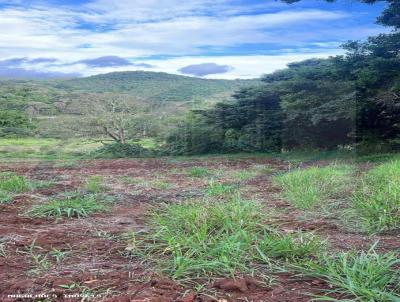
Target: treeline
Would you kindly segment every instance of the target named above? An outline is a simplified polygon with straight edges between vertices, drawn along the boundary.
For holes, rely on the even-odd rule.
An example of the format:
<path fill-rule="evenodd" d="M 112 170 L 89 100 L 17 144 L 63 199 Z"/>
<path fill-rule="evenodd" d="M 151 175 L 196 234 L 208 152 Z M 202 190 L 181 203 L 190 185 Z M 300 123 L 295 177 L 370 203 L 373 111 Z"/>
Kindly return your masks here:
<path fill-rule="evenodd" d="M 389 0 L 387 8 L 377 22 L 394 28 L 391 33 L 371 37 L 365 42 L 352 41 L 342 45 L 348 54 L 321 60 L 315 59 L 289 64 L 288 68 L 263 77 L 264 85 L 252 88 L 245 88 L 236 93 L 233 102 L 217 104 L 213 109 L 192 111 L 167 139 L 168 150 L 175 154 L 193 154 L 223 152 L 269 152 L 298 149 L 318 149 L 355 148 L 360 151 L 383 151 L 398 150 L 400 146 L 400 1 Z M 371 3 L 376 1 L 361 1 Z"/>

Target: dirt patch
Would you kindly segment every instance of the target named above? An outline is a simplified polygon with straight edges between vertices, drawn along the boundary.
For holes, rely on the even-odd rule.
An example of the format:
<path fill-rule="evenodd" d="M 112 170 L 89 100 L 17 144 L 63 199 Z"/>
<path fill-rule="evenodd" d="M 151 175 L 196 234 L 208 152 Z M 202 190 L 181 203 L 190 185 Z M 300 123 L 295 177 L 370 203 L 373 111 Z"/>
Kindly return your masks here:
<path fill-rule="evenodd" d="M 87 294 L 92 296 L 94 301 L 219 301 L 310 301 L 310 294 L 317 294 L 330 287 L 319 280 L 298 279 L 290 274 L 274 274 L 275 283 L 266 287 L 256 278 L 243 277 L 235 280 L 224 278 L 205 284 L 207 294 L 197 294 L 194 288 L 183 286 L 155 272 L 153 268 L 145 266 L 140 260 L 127 256 L 125 234 L 142 227 L 146 211 L 162 202 L 174 202 L 202 196 L 208 180 L 188 177 L 183 170 L 191 167 L 202 166 L 215 170 L 236 171 L 251 169 L 262 164 L 278 171 L 286 171 L 287 164 L 279 160 L 260 158 L 230 159 L 218 157 L 205 159 L 173 161 L 169 159 L 106 160 L 81 161 L 72 167 L 62 168 L 49 163 L 1 163 L 0 171 L 13 171 L 33 179 L 54 180 L 55 185 L 16 196 L 11 204 L 0 205 L 0 236 L 5 244 L 5 256 L 0 257 L 0 301 L 48 301 L 40 298 L 19 298 L 14 295 L 49 295 L 49 301 L 81 301 L 74 295 Z M 325 238 L 338 250 L 365 247 L 375 240 L 380 240 L 385 249 L 400 249 L 400 240 L 398 234 L 387 234 L 370 238 L 360 234 L 343 232 L 335 222 L 324 219 L 316 220 L 305 220 L 301 212 L 293 208 L 279 196 L 279 189 L 272 185 L 270 173 L 263 172 L 245 182 L 244 198 L 260 200 L 266 208 L 275 209 L 270 222 L 287 232 L 298 230 L 313 231 Z M 84 181 L 90 175 L 103 175 L 108 194 L 117 197 L 110 211 L 82 219 L 53 219 L 33 218 L 22 215 L 28 207 L 45 201 L 63 192 L 81 188 Z M 135 182 L 130 183 L 122 181 L 127 177 L 138 178 L 151 181 L 155 179 L 171 183 L 170 187 L 160 188 Z M 47 267 L 40 269 L 32 257 L 40 255 L 47 258 Z M 66 254 L 59 262 L 52 254 L 55 249 Z"/>

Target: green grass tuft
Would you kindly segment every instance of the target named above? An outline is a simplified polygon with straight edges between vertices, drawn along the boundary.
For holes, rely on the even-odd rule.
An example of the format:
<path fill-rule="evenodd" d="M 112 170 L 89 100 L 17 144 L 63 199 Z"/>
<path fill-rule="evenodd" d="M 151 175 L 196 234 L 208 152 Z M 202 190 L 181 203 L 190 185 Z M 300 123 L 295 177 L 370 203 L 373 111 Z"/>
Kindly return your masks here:
<path fill-rule="evenodd" d="M 310 209 L 320 204 L 329 199 L 335 198 L 338 194 L 345 190 L 345 187 L 351 184 L 351 177 L 353 170 L 351 166 L 345 165 L 333 165 L 321 168 L 314 167 L 303 169 L 297 169 L 281 175 L 274 177 L 275 183 L 281 186 L 283 190 L 284 197 L 296 207 L 303 209 Z"/>
<path fill-rule="evenodd" d="M 237 188 L 237 187 L 231 184 L 226 184 L 217 182 L 213 179 L 211 179 L 208 184 L 206 191 L 206 195 L 209 196 L 224 196 L 233 194 Z"/>
<path fill-rule="evenodd" d="M 323 257 L 317 262 L 309 262 L 306 269 L 306 274 L 322 279 L 334 287 L 328 292 L 339 294 L 345 296 L 347 301 L 364 301 L 379 302 L 400 301 L 400 274 L 398 268 L 400 260 L 396 254 L 392 252 L 384 254 L 379 254 L 374 251 L 375 244 L 368 252 L 344 252 L 340 253 L 334 257 L 328 256 Z M 343 301 L 344 299 L 338 300 L 326 297 L 322 297 L 316 300 L 327 301 Z"/>
<path fill-rule="evenodd" d="M 320 240 L 318 237 L 312 234 L 299 232 L 295 233 L 282 234 L 274 232 L 272 232 L 265 235 L 258 244 L 257 250 L 262 259 L 275 258 L 279 258 L 285 260 L 294 261 L 308 259 L 312 256 L 316 256 L 325 249 L 325 242 Z"/>
<path fill-rule="evenodd" d="M 21 193 L 29 189 L 29 183 L 26 179 L 25 177 L 14 174 L 16 173 L 8 172 L 2 172 L 4 173 L 0 173 L 0 190 L 3 191 L 10 193 L 16 194 Z"/>
<path fill-rule="evenodd" d="M 41 204 L 33 206 L 26 214 L 35 217 L 66 217 L 70 218 L 75 217 L 79 218 L 88 216 L 92 213 L 106 210 L 106 206 L 102 203 L 97 201 L 95 197 L 91 196 L 87 197 L 76 197 L 59 200 L 52 200 L 48 202 Z"/>
<path fill-rule="evenodd" d="M 0 204 L 3 203 L 7 203 L 11 201 L 12 201 L 12 196 L 8 193 L 4 191 L 0 190 Z"/>
<path fill-rule="evenodd" d="M 367 230 L 371 232 L 377 232 L 395 229 L 400 227 L 400 160 L 383 164 L 368 171 L 355 192 L 352 199 L 353 203 L 353 207 L 357 215 Z"/>
<path fill-rule="evenodd" d="M 255 171 L 250 171 L 243 170 L 239 171 L 235 171 L 233 174 L 233 177 L 239 181 L 245 181 L 249 180 L 253 178 L 257 175 L 257 172 Z"/>
<path fill-rule="evenodd" d="M 280 247 L 276 243 L 274 247 L 266 242 L 266 233 L 274 237 L 276 242 L 287 239 L 286 235 L 279 236 L 275 231 L 269 229 L 264 225 L 265 218 L 258 204 L 242 200 L 237 196 L 233 196 L 230 200 L 223 202 L 212 202 L 207 200 L 200 202 L 192 202 L 180 204 L 167 204 L 151 213 L 147 225 L 146 231 L 136 233 L 129 245 L 132 253 L 144 258 L 157 266 L 160 270 L 173 278 L 183 280 L 221 276 L 228 274 L 232 276 L 239 272 L 248 272 L 256 263 L 261 264 L 269 263 L 268 257 L 273 256 L 291 259 L 302 256 L 306 257 L 307 252 L 315 252 L 309 242 L 305 243 L 294 235 L 290 235 L 290 246 L 284 244 Z M 296 253 L 290 256 L 291 252 Z"/>
<path fill-rule="evenodd" d="M 104 192 L 106 188 L 105 187 L 103 184 L 104 179 L 103 178 L 102 176 L 98 176 L 94 175 L 95 176 L 91 176 L 86 180 L 85 189 L 85 190 L 91 193 L 99 193 Z"/>

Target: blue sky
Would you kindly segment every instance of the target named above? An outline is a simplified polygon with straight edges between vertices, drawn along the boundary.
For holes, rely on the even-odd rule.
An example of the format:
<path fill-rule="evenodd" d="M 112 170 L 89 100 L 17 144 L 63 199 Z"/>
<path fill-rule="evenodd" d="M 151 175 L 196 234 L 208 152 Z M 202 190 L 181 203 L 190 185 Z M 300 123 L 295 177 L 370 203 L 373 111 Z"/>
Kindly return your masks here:
<path fill-rule="evenodd" d="M 384 7 L 384 4 L 365 5 L 353 0 L 339 0 L 335 3 L 327 3 L 322 0 L 306 0 L 290 5 L 273 0 L 132 0 L 128 1 L 102 0 L 82 0 L 62 1 L 58 0 L 14 1 L 0 1 L 0 76 L 21 76 L 37 78 L 46 78 L 68 76 L 84 76 L 115 71 L 136 70 L 161 71 L 210 78 L 253 78 L 285 67 L 287 63 L 314 57 L 325 57 L 343 53 L 339 45 L 348 40 L 360 40 L 389 30 L 373 23 Z"/>

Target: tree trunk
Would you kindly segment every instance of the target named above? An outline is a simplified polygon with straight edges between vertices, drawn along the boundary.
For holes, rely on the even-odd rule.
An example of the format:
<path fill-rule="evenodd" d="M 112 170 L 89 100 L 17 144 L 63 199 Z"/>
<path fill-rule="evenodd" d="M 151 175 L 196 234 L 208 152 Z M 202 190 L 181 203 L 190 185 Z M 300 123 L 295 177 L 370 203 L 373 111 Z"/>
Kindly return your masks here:
<path fill-rule="evenodd" d="M 103 129 L 107 135 L 111 137 L 111 138 L 117 142 L 121 142 L 121 141 L 120 137 L 118 137 L 112 133 L 110 132 L 108 128 L 104 126 Z"/>
<path fill-rule="evenodd" d="M 123 128 L 119 128 L 118 130 L 119 132 L 119 136 L 120 142 L 121 144 L 125 144 L 126 143 L 124 130 Z"/>

